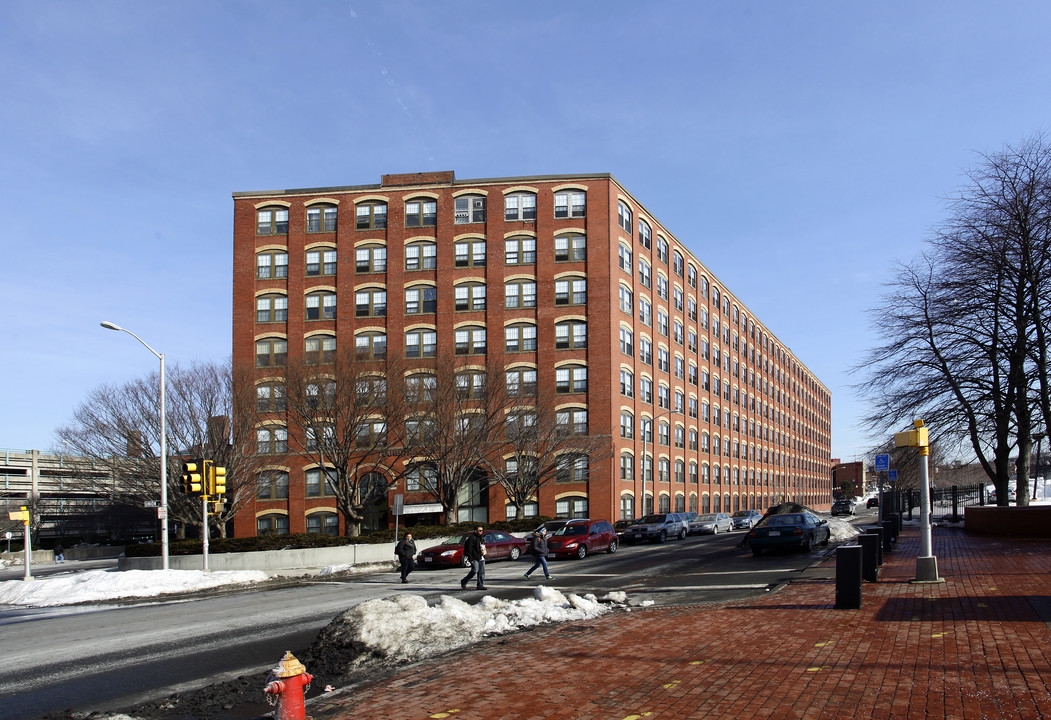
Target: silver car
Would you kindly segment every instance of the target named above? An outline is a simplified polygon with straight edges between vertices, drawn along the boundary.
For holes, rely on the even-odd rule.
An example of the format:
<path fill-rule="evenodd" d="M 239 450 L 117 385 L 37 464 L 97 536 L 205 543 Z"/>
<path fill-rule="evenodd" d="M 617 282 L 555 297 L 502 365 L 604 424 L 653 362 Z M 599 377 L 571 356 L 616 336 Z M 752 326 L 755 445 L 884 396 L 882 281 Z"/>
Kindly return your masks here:
<path fill-rule="evenodd" d="M 733 522 L 728 514 L 719 512 L 721 513 L 714 513 L 702 514 L 689 523 L 689 532 L 692 534 L 717 534 L 720 532 L 730 532 L 733 528 Z"/>
<path fill-rule="evenodd" d="M 733 513 L 731 517 L 734 529 L 750 529 L 756 525 L 762 518 L 762 513 L 755 510 L 740 510 Z"/>

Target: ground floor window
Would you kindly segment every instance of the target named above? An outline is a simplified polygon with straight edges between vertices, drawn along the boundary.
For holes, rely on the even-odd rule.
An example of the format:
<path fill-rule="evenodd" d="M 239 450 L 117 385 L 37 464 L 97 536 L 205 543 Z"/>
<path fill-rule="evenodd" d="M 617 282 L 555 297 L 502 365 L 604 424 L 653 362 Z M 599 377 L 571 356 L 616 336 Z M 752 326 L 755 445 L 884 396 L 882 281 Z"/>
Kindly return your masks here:
<path fill-rule="evenodd" d="M 316 533 L 333 536 L 339 536 L 338 516 L 336 513 L 328 512 L 319 512 L 310 514 L 306 518 L 306 528 L 308 533 Z"/>
<path fill-rule="evenodd" d="M 588 503 L 587 498 L 564 498 L 556 502 L 556 518 L 584 518 L 588 517 Z"/>
<path fill-rule="evenodd" d="M 287 515 L 272 513 L 257 517 L 257 534 L 262 535 L 266 534 L 283 535 L 289 533 L 289 520 Z"/>
<path fill-rule="evenodd" d="M 635 518 L 634 509 L 634 498 L 630 495 L 622 495 L 620 501 L 620 520 L 632 520 Z"/>
<path fill-rule="evenodd" d="M 523 508 L 523 518 L 536 517 L 538 514 L 538 503 L 534 502 L 527 502 Z M 505 507 L 505 517 L 508 521 L 516 519 L 517 515 L 517 508 L 512 504 L 507 504 Z"/>

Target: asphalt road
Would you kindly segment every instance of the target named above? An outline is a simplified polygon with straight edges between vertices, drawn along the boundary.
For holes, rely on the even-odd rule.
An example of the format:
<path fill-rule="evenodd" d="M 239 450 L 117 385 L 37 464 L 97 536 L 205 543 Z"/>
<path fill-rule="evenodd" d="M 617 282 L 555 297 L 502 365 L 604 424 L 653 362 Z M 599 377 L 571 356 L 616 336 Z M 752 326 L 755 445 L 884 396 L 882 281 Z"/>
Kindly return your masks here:
<path fill-rule="evenodd" d="M 442 594 L 455 594 L 471 603 L 484 593 L 475 590 L 459 591 L 460 568 L 413 572 L 410 585 L 401 585 L 395 572 L 340 579 L 307 581 L 292 587 L 207 595 L 173 601 L 158 600 L 130 605 L 103 604 L 43 609 L 0 608 L 0 697 L 6 698 L 3 715 L 10 720 L 27 720 L 63 710 L 114 710 L 242 675 L 258 675 L 263 680 L 285 651 L 306 649 L 319 631 L 345 609 L 366 600 L 404 592 L 422 594 L 434 603 Z M 634 602 L 649 600 L 658 605 L 723 601 L 763 593 L 798 576 L 828 550 L 820 547 L 810 553 L 765 554 L 757 559 L 739 545 L 744 533 L 740 532 L 619 548 L 615 554 L 600 553 L 582 560 L 552 561 L 553 587 L 575 593 L 625 591 Z M 529 597 L 538 582 L 521 577 L 531 561 L 488 563 L 485 594 L 510 599 Z"/>

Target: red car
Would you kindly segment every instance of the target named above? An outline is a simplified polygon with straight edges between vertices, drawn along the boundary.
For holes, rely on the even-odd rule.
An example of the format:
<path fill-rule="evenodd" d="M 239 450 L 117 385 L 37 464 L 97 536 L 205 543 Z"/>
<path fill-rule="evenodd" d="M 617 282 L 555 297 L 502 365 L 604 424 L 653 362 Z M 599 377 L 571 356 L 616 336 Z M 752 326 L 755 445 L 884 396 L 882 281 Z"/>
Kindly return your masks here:
<path fill-rule="evenodd" d="M 551 535 L 548 541 L 549 557 L 575 557 L 581 560 L 590 553 L 604 550 L 608 553 L 614 553 L 618 546 L 618 537 L 611 523 L 604 521 L 585 520 L 583 521 L 572 521 Z"/>
<path fill-rule="evenodd" d="M 465 534 L 455 541 L 427 548 L 419 553 L 417 557 L 417 567 L 470 567 L 470 562 L 464 560 L 463 547 L 468 535 Z M 486 550 L 486 562 L 505 559 L 517 560 L 527 548 L 527 541 L 498 531 L 489 531 L 484 534 L 483 540 Z"/>

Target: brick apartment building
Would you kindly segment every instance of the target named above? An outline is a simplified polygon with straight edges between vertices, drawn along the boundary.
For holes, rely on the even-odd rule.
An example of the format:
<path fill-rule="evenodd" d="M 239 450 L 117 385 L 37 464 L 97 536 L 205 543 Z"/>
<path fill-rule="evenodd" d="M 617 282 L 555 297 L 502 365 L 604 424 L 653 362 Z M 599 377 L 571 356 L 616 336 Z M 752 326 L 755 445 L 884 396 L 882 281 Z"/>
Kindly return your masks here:
<path fill-rule="evenodd" d="M 453 342 L 464 363 L 482 360 L 517 370 L 520 381 L 557 385 L 573 423 L 612 437 L 612 456 L 591 465 L 586 472 L 544 486 L 525 514 L 565 517 L 633 518 L 645 512 L 761 509 L 787 499 L 822 507 L 831 497 L 830 394 L 827 388 L 650 211 L 609 174 L 457 180 L 453 172 L 383 175 L 380 184 L 266 192 L 234 192 L 233 362 L 235 369 L 254 373 L 263 394 L 281 377 L 281 366 L 305 355 L 339 347 L 415 358 Z M 237 517 L 234 531 L 239 537 L 266 530 L 344 532 L 343 523 L 309 463 L 285 450 L 279 412 L 259 428 L 260 448 L 274 454 L 270 467 L 278 479 Z M 461 515 L 462 519 L 497 521 L 507 516 L 506 499 L 500 487 L 489 487 Z M 404 499 L 408 513 L 434 500 L 410 488 Z M 385 527 L 394 520 L 381 506 L 368 523 Z M 418 515 L 416 519 L 435 523 L 440 515 Z"/>

